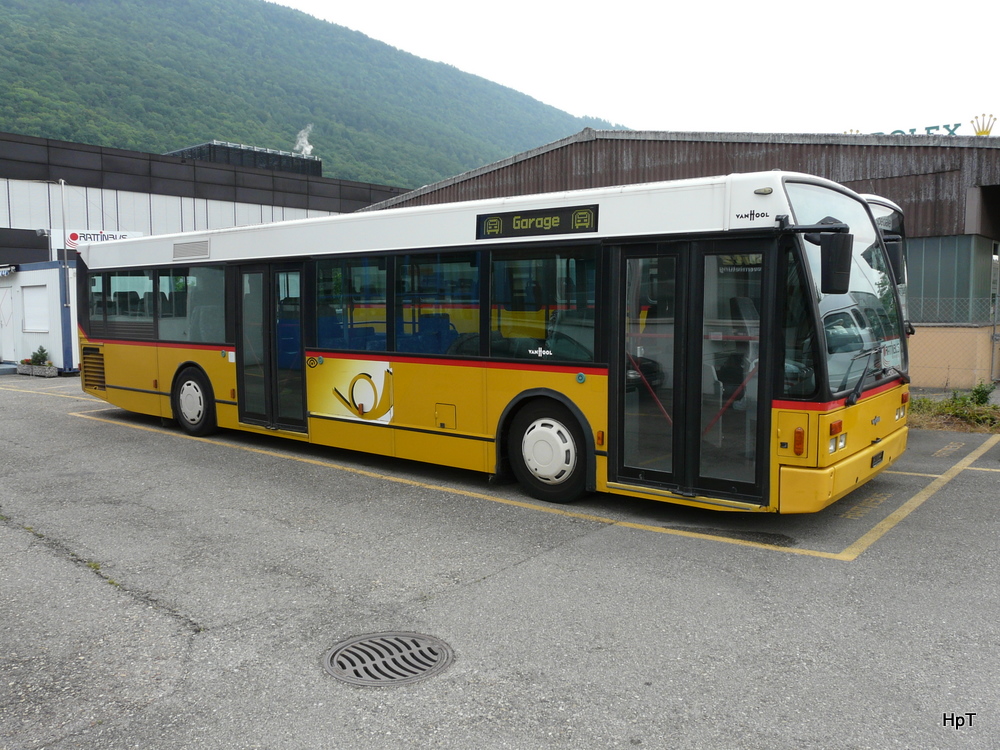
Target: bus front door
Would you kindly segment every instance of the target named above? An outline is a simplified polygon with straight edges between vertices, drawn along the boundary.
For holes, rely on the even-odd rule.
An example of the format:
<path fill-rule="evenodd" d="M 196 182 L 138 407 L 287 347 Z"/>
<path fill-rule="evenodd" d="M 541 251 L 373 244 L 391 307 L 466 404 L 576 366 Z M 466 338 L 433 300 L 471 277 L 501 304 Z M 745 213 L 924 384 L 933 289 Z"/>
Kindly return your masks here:
<path fill-rule="evenodd" d="M 767 241 L 729 241 L 644 245 L 622 253 L 619 343 L 623 351 L 615 390 L 618 438 L 615 456 L 616 481 L 625 485 L 648 487 L 689 498 L 720 498 L 722 502 L 765 504 L 766 439 L 761 438 L 767 422 L 760 384 L 767 381 L 761 324 L 770 307 L 764 288 L 773 244 Z"/>
<path fill-rule="evenodd" d="M 269 428 L 301 432 L 306 431 L 305 385 L 303 372 L 304 354 L 302 334 L 302 267 L 293 263 L 267 266 L 249 266 L 240 269 L 237 364 L 240 421 Z"/>

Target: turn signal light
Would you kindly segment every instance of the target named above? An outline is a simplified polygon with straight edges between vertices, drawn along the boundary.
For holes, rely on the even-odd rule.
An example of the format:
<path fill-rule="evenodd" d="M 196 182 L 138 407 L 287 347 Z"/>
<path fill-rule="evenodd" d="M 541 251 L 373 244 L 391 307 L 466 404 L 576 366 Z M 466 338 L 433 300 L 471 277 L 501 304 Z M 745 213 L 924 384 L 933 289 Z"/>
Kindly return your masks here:
<path fill-rule="evenodd" d="M 840 434 L 843 430 L 843 424 L 842 420 L 836 420 L 830 424 L 830 434 L 835 435 Z"/>
<path fill-rule="evenodd" d="M 906 404 L 909 402 L 910 398 L 910 391 L 906 391 L 901 394 L 901 402 L 902 404 Z"/>
<path fill-rule="evenodd" d="M 797 427 L 794 432 L 794 437 L 793 448 L 795 455 L 800 456 L 804 455 L 805 451 L 805 430 L 801 427 Z"/>

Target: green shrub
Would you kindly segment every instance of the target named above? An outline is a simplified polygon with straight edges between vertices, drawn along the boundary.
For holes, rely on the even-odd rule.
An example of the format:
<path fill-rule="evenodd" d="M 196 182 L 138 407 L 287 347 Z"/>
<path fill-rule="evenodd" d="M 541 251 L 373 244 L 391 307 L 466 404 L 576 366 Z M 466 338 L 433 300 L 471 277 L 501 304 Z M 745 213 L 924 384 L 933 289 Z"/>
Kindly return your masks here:
<path fill-rule="evenodd" d="M 990 403 L 990 397 L 995 387 L 992 383 L 981 383 L 968 392 L 953 392 L 950 398 L 940 400 L 924 397 L 916 397 L 911 400 L 909 411 L 909 421 L 912 427 L 997 431 L 1000 427 L 1000 407 Z"/>
<path fill-rule="evenodd" d="M 993 382 L 987 383 L 981 380 L 970 392 L 969 397 L 973 404 L 982 406 L 990 403 L 990 397 L 996 387 Z"/>
<path fill-rule="evenodd" d="M 39 346 L 37 350 L 31 355 L 31 364 L 37 366 L 44 366 L 50 363 L 50 356 L 46 349 L 42 346 Z"/>

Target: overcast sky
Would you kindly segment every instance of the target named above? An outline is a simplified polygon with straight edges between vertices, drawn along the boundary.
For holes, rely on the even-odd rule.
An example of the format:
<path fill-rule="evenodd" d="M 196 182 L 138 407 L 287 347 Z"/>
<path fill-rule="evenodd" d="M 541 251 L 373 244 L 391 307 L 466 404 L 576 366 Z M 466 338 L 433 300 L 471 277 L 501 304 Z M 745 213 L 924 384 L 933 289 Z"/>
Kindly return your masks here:
<path fill-rule="evenodd" d="M 883 132 L 940 127 L 935 133 L 946 134 L 945 124 L 959 135 L 973 135 L 972 119 L 979 114 L 1000 114 L 1000 89 L 996 82 L 996 5 L 980 0 L 958 4 L 906 4 L 867 0 L 813 3 L 802 0 L 766 0 L 756 3 L 676 3 L 646 0 L 586 4 L 522 0 L 477 4 L 464 0 L 382 0 L 370 3 L 323 0 L 276 0 L 279 4 L 293 7 L 427 59 L 443 62 L 519 91 L 572 114 L 594 116 L 638 130 L 808 133 Z"/>

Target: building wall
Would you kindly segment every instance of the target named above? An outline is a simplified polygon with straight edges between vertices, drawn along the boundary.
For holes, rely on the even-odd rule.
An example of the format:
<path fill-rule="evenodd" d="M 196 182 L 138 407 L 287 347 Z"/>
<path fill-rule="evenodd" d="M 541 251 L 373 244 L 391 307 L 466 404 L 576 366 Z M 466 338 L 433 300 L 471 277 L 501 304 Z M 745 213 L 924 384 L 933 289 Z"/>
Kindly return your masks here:
<path fill-rule="evenodd" d="M 971 389 L 981 382 L 991 382 L 997 374 L 993 371 L 998 367 L 996 345 L 992 338 L 995 328 L 991 326 L 916 326 L 916 332 L 908 341 L 910 357 L 910 374 L 912 384 L 918 387 L 948 389 Z"/>
<path fill-rule="evenodd" d="M 263 204 L 254 204 L 168 195 L 145 194 L 122 190 L 95 188 L 7 179 L 0 179 L 0 228 L 33 232 L 38 229 L 52 229 L 53 247 L 62 248 L 63 230 L 77 230 L 138 233 L 150 235 L 221 228 L 330 215 L 330 211 Z"/>

